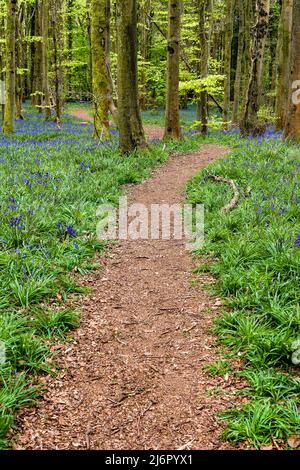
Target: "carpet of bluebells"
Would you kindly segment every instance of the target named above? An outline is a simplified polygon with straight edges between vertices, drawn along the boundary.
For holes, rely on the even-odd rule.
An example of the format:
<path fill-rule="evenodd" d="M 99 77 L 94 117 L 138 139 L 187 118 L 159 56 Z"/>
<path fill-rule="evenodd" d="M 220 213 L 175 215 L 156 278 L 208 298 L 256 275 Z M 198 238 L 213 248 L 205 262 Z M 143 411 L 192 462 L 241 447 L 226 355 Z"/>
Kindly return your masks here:
<path fill-rule="evenodd" d="M 75 281 L 79 275 L 100 267 L 93 260 L 93 254 L 106 248 L 95 236 L 97 206 L 103 203 L 117 204 L 123 184 L 138 182 L 147 176 L 151 168 L 165 160 L 169 151 L 192 151 L 204 140 L 195 134 L 194 109 L 182 110 L 186 141 L 175 143 L 159 143 L 142 152 L 123 157 L 119 154 L 117 133 L 112 131 L 112 139 L 99 143 L 92 138 L 92 126 L 65 115 L 61 131 L 51 122 L 45 122 L 37 112 L 25 107 L 25 120 L 16 122 L 16 133 L 8 138 L 0 134 L 0 284 L 0 449 L 9 446 L 7 435 L 18 409 L 33 402 L 41 391 L 35 379 L 37 372 L 55 373 L 55 363 L 49 349 L 54 340 L 68 341 L 67 331 L 79 324 L 79 312 L 65 305 L 69 295 L 81 295 L 86 290 Z M 241 409 L 231 410 L 221 417 L 229 421 L 223 437 L 235 441 L 245 440 L 257 447 L 273 438 L 284 439 L 299 430 L 299 415 L 297 409 L 299 394 L 296 363 L 299 358 L 295 344 L 300 338 L 300 311 L 299 302 L 300 224 L 299 187 L 300 147 L 282 143 L 279 135 L 268 129 L 260 139 L 242 140 L 237 130 L 228 132 L 216 130 L 204 141 L 232 145 L 233 152 L 192 179 L 187 186 L 187 195 L 190 202 L 204 202 L 206 210 L 206 251 L 209 263 L 197 269 L 211 271 L 219 278 L 215 287 L 226 303 L 226 308 L 214 326 L 224 348 L 224 361 L 214 366 L 214 371 L 230 370 L 231 356 L 239 353 L 246 367 L 234 373 L 242 375 L 250 385 L 242 391 L 252 397 Z M 241 202 L 230 214 L 220 217 L 219 210 L 231 196 L 229 187 L 204 179 L 207 172 L 233 178 L 238 183 L 241 193 Z M 143 113 L 146 123 L 162 123 L 162 110 Z M 212 264 L 210 259 L 213 252 L 217 261 Z"/>
<path fill-rule="evenodd" d="M 70 294 L 76 295 L 85 291 L 75 280 L 73 273 L 83 274 L 97 267 L 92 258 L 93 254 L 104 249 L 104 244 L 96 239 L 95 231 L 97 223 L 96 210 L 101 203 L 117 204 L 122 184 L 139 182 L 149 174 L 150 169 L 167 158 L 168 149 L 158 145 L 143 152 L 124 157 L 118 152 L 118 137 L 114 131 L 110 140 L 98 144 L 92 137 L 92 124 L 83 123 L 69 116 L 65 116 L 61 130 L 56 129 L 54 122 L 47 122 L 35 111 L 25 107 L 25 120 L 16 122 L 16 133 L 8 137 L 0 134 L 0 330 L 0 447 L 7 446 L 6 434 L 12 425 L 17 408 L 33 401 L 39 391 L 34 384 L 36 373 L 43 371 L 50 373 L 54 368 L 47 343 L 58 336 L 63 340 L 67 330 L 78 325 L 79 315 L 74 309 L 63 307 Z"/>
<path fill-rule="evenodd" d="M 206 218 L 206 239 L 203 251 L 209 260 L 197 268 L 198 272 L 209 271 L 216 275 L 217 283 L 214 290 L 224 298 L 225 308 L 215 323 L 214 328 L 224 349 L 224 357 L 228 359 L 213 367 L 214 373 L 219 366 L 221 375 L 225 365 L 230 371 L 230 357 L 239 354 L 244 364 L 241 370 L 233 372 L 247 380 L 249 385 L 243 392 L 252 398 L 240 409 L 231 409 L 220 417 L 228 423 L 222 437 L 235 441 L 246 441 L 257 447 L 263 444 L 272 444 L 272 438 L 278 439 L 282 446 L 286 446 L 287 438 L 299 432 L 300 426 L 299 406 L 300 392 L 299 364 L 300 360 L 300 146 L 282 142 L 281 135 L 276 133 L 270 128 L 260 138 L 244 140 L 239 138 L 238 132 L 219 132 L 219 140 L 233 144 L 234 150 L 228 156 L 211 165 L 188 182 L 187 193 L 189 202 L 205 204 Z M 241 200 L 234 210 L 221 217 L 219 210 L 232 198 L 231 189 L 227 185 L 214 182 L 206 178 L 207 172 L 236 180 L 241 194 Z"/>

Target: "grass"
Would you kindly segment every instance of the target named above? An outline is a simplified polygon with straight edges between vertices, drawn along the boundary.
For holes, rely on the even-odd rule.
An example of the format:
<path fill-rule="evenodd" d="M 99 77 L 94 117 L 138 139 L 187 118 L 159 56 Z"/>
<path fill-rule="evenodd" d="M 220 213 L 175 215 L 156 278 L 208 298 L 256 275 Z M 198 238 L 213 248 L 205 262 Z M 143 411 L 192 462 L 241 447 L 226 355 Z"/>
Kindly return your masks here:
<path fill-rule="evenodd" d="M 220 417 L 227 423 L 222 437 L 236 442 L 246 441 L 256 448 L 277 438 L 285 442 L 290 435 L 300 431 L 300 422 L 298 409 L 300 398 L 300 385 L 296 346 L 300 338 L 300 191 L 299 186 L 300 152 L 299 146 L 282 142 L 276 134 L 268 131 L 263 138 L 243 140 L 235 132 L 209 136 L 208 141 L 230 143 L 235 148 L 228 156 L 212 164 L 190 180 L 186 188 L 188 203 L 204 203 L 206 222 L 205 245 L 200 254 L 213 255 L 214 261 L 201 266 L 194 272 L 210 272 L 217 278 L 212 290 L 222 297 L 226 308 L 215 321 L 213 331 L 218 335 L 219 343 L 228 350 L 233 357 L 238 353 L 243 358 L 244 369 L 240 372 L 250 385 L 243 391 L 250 399 L 238 409 L 230 409 Z M 242 198 L 234 210 L 221 217 L 219 210 L 233 197 L 231 190 L 227 185 L 214 182 L 205 178 L 207 172 L 234 179 L 238 185 Z M 218 373 L 219 365 L 208 366 L 209 373 Z"/>
<path fill-rule="evenodd" d="M 7 433 L 13 422 L 16 412 L 21 406 L 32 403 L 40 392 L 35 385 L 37 373 L 55 373 L 55 360 L 49 350 L 52 341 L 66 341 L 66 333 L 80 323 L 79 312 L 64 307 L 64 302 L 72 295 L 84 294 L 86 290 L 75 281 L 72 271 L 82 274 L 101 267 L 91 261 L 95 252 L 103 253 L 107 244 L 96 239 L 96 209 L 102 203 L 117 205 L 124 184 L 136 183 L 146 178 L 154 167 L 164 162 L 171 151 L 187 151 L 197 148 L 199 143 L 195 138 L 176 143 L 158 143 L 147 150 L 124 157 L 119 153 L 117 136 L 114 131 L 111 139 L 100 144 L 92 139 L 92 124 L 81 125 L 77 119 L 64 115 L 62 130 L 57 130 L 53 122 L 45 123 L 37 112 L 25 107 L 25 121 L 16 121 L 16 133 L 8 138 L 0 134 L 0 280 L 1 288 L 0 311 L 0 448 L 8 447 Z"/>

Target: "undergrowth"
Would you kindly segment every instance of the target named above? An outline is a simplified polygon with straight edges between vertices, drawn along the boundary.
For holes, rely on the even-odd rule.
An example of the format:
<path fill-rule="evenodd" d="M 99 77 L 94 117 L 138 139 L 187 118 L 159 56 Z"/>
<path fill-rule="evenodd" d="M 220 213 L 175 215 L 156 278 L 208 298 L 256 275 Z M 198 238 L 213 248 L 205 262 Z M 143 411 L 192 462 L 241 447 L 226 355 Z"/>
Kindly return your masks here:
<path fill-rule="evenodd" d="M 226 157 L 210 165 L 190 180 L 187 186 L 187 197 L 189 203 L 203 203 L 205 207 L 205 245 L 199 254 L 212 254 L 217 261 L 200 265 L 199 271 L 209 271 L 216 277 L 215 292 L 223 298 L 227 308 L 215 321 L 213 330 L 218 336 L 220 343 L 231 351 L 232 357 L 239 353 L 243 359 L 244 367 L 239 373 L 250 383 L 243 391 L 249 398 L 246 404 L 237 409 L 229 409 L 219 417 L 227 422 L 222 437 L 236 442 L 246 441 L 257 448 L 278 438 L 285 444 L 288 437 L 299 432 L 300 426 L 299 406 L 300 396 L 299 362 L 300 336 L 300 192 L 299 184 L 300 158 L 300 146 L 284 143 L 272 131 L 267 131 L 266 135 L 258 139 L 243 140 L 238 135 L 226 133 L 211 137 L 211 141 L 232 143 L 235 149 Z M 241 197 L 239 204 L 231 211 L 222 216 L 219 210 L 233 197 L 229 185 L 206 179 L 208 173 L 233 179 L 238 185 Z M 220 368 L 225 371 L 220 363 L 209 372 L 214 373 Z"/>
<path fill-rule="evenodd" d="M 25 121 L 16 121 L 16 133 L 9 137 L 0 134 L 0 293 L 0 447 L 5 449 L 9 444 L 6 437 L 19 407 L 32 403 L 41 391 L 36 385 L 36 374 L 41 372 L 55 373 L 55 360 L 50 353 L 49 345 L 55 340 L 64 341 L 68 330 L 79 325 L 79 312 L 63 306 L 69 296 L 87 291 L 75 281 L 72 271 L 82 274 L 99 267 L 93 263 L 92 258 L 95 252 L 103 252 L 106 243 L 96 239 L 96 209 L 101 203 L 117 204 L 124 184 L 136 183 L 147 177 L 152 169 L 166 160 L 170 152 L 192 150 L 198 146 L 197 140 L 189 140 L 176 143 L 159 143 L 145 151 L 137 152 L 125 157 L 119 153 L 117 136 L 115 130 L 111 139 L 100 144 L 92 139 L 92 125 L 88 123 L 83 124 L 68 115 L 64 116 L 62 130 L 57 130 L 53 122 L 44 122 L 37 112 L 25 108 Z"/>

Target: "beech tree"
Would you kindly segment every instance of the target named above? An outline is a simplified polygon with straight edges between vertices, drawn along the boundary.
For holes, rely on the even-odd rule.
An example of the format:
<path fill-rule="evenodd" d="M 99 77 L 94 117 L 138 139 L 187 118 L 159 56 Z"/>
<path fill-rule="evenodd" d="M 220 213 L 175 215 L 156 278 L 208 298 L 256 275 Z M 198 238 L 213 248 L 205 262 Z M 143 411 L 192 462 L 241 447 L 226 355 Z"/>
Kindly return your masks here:
<path fill-rule="evenodd" d="M 110 94 L 107 64 L 107 44 L 109 40 L 109 13 L 110 9 L 107 0 L 91 0 L 91 46 L 92 68 L 92 85 L 94 116 L 94 136 L 99 139 L 106 138 L 109 134 L 109 94 Z"/>
<path fill-rule="evenodd" d="M 212 0 L 200 0 L 198 4 L 199 32 L 199 55 L 200 55 L 198 63 L 198 75 L 201 80 L 207 78 L 208 74 L 209 46 L 210 37 L 209 36 L 209 19 L 212 9 Z M 200 94 L 199 100 L 197 102 L 197 119 L 200 123 L 199 129 L 203 135 L 206 135 L 208 131 L 208 95 L 207 90 L 202 90 Z"/>
<path fill-rule="evenodd" d="M 54 99 L 55 117 L 56 125 L 59 129 L 61 127 L 61 123 L 63 100 L 63 64 L 62 66 L 63 58 L 63 20 L 62 16 L 63 0 L 49 0 L 50 10 L 53 52 L 54 81 Z"/>
<path fill-rule="evenodd" d="M 286 122 L 289 104 L 288 102 L 289 96 L 290 74 L 290 57 L 292 33 L 293 9 L 294 0 L 283 0 L 279 27 L 278 50 L 278 76 L 276 100 L 276 125 L 278 129 L 284 129 Z"/>
<path fill-rule="evenodd" d="M 246 45 L 245 42 L 245 15 L 246 9 L 243 0 L 237 0 L 238 14 L 239 21 L 238 40 L 237 61 L 236 66 L 234 88 L 234 99 L 232 115 L 232 122 L 236 124 L 239 120 L 239 111 L 241 92 L 241 82 L 242 76 L 243 56 Z"/>
<path fill-rule="evenodd" d="M 145 147 L 146 142 L 139 109 L 138 90 L 137 65 L 137 5 L 136 0 L 123 0 L 122 5 L 118 2 L 118 15 L 117 19 L 118 25 L 118 52 L 117 75 L 118 97 L 118 122 L 120 145 L 121 152 L 125 154 L 130 152 L 139 147 Z"/>
<path fill-rule="evenodd" d="M 226 130 L 228 127 L 230 106 L 231 77 L 231 48 L 233 32 L 233 10 L 234 0 L 226 0 L 226 9 L 225 30 L 224 41 L 225 45 L 224 56 L 224 66 L 225 82 L 224 89 L 223 112 L 223 126 Z"/>
<path fill-rule="evenodd" d="M 182 5 L 181 0 L 169 0 L 168 5 L 168 16 L 167 61 L 167 90 L 166 101 L 165 124 L 165 137 L 170 138 L 177 139 L 181 137 L 179 106 L 179 68 L 180 46 L 180 36 L 181 14 Z"/>
<path fill-rule="evenodd" d="M 17 0 L 7 0 L 7 13 L 6 36 L 6 61 L 5 84 L 5 107 L 3 125 L 3 131 L 5 135 L 14 132 L 15 101 L 16 70 L 16 22 Z"/>
<path fill-rule="evenodd" d="M 259 110 L 262 84 L 262 72 L 266 39 L 268 28 L 268 24 L 270 5 L 270 0 L 256 0 L 256 23 L 253 32 L 253 41 L 251 55 L 251 63 L 250 78 L 247 90 L 245 106 L 240 126 L 241 130 L 244 135 L 255 134 L 260 131 L 257 120 L 257 114 Z"/>
<path fill-rule="evenodd" d="M 49 0 L 42 0 L 42 6 L 41 4 L 42 12 L 42 35 L 43 39 L 42 46 L 42 79 L 43 101 L 43 107 L 45 111 L 45 119 L 50 121 L 51 117 L 51 110 L 50 95 L 48 75 L 48 51 L 49 29 Z"/>

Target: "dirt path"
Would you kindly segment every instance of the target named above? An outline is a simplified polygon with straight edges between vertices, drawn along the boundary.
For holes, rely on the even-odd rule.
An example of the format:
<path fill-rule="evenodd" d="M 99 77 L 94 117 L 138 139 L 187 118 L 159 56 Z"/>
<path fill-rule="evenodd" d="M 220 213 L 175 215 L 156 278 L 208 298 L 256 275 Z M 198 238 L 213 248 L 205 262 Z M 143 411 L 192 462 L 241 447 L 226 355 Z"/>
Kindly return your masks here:
<path fill-rule="evenodd" d="M 151 125 L 148 124 L 144 125 L 144 130 L 147 137 L 149 141 L 155 140 L 158 139 L 162 139 L 164 134 L 164 129 L 158 125 Z M 83 121 L 89 122 L 93 122 L 93 118 L 88 112 L 83 109 L 79 108 L 74 108 L 69 111 L 69 114 Z"/>
<path fill-rule="evenodd" d="M 21 431 L 14 447 L 32 449 L 225 449 L 230 447 L 219 440 L 220 424 L 213 414 L 238 400 L 234 393 L 236 385 L 231 377 L 212 378 L 203 371 L 203 364 L 217 360 L 217 354 L 209 328 L 222 303 L 201 289 L 201 280 L 210 280 L 202 274 L 197 285 L 191 282 L 192 256 L 186 251 L 184 241 L 173 240 L 165 241 L 125 241 L 109 250 L 104 261 L 105 269 L 84 277 L 84 283 L 92 288 L 92 293 L 76 302 L 82 311 L 82 325 L 75 335 L 76 343 L 61 346 L 61 363 L 64 371 L 58 379 L 45 377 L 47 392 L 36 408 L 23 411 L 19 421 Z M 226 150 L 215 145 L 203 145 L 200 152 L 172 157 L 146 181 L 132 188 L 128 202 L 155 203 L 175 203 L 183 200 L 182 189 L 185 182 L 194 172 L 223 154 Z"/>

